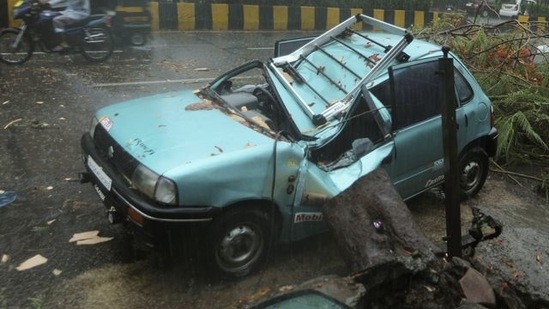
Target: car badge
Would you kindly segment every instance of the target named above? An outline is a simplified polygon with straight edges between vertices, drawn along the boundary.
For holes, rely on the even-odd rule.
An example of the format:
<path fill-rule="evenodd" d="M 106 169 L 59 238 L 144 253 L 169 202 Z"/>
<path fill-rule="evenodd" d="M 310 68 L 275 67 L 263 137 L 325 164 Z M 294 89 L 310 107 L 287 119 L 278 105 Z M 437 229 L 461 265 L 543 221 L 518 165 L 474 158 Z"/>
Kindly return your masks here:
<path fill-rule="evenodd" d="M 107 150 L 107 155 L 109 159 L 112 159 L 114 156 L 114 150 L 113 146 L 109 146 Z"/>

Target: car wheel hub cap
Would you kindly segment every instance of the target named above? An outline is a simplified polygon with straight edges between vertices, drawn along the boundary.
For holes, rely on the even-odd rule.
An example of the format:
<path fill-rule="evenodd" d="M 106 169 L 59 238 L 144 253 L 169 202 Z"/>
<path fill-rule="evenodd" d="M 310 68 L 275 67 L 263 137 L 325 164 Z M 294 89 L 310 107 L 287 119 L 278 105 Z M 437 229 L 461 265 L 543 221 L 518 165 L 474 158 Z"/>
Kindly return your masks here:
<path fill-rule="evenodd" d="M 476 162 L 470 162 L 470 163 L 466 165 L 463 171 L 462 176 L 462 182 L 466 188 L 470 188 L 474 186 L 478 180 L 480 173 L 480 165 Z"/>
<path fill-rule="evenodd" d="M 228 232 L 222 240 L 220 246 L 219 254 L 221 259 L 229 263 L 238 263 L 250 259 L 259 248 L 260 244 L 259 237 L 253 229 L 247 226 L 238 226 Z"/>

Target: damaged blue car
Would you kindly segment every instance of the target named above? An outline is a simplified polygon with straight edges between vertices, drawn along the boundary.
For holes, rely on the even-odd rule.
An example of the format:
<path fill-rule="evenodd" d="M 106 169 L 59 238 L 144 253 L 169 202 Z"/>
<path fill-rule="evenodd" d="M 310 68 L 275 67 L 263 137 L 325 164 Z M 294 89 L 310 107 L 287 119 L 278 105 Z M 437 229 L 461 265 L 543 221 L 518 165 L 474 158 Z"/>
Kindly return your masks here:
<path fill-rule="evenodd" d="M 197 225 L 204 229 L 204 251 L 214 269 L 223 274 L 239 278 L 259 268 L 274 243 L 300 240 L 327 230 L 321 208 L 327 200 L 342 192 L 358 179 L 381 166 L 386 169 L 402 198 L 406 200 L 444 182 L 444 164 L 442 143 L 440 79 L 437 60 L 444 56 L 441 47 L 415 38 L 404 29 L 359 13 L 317 37 L 277 42 L 275 57 L 264 62 L 253 61 L 225 73 L 202 89 L 165 93 L 111 105 L 100 109 L 95 113 L 90 131 L 82 136 L 83 161 L 92 184 L 105 205 L 111 221 L 125 221 L 150 235 L 159 230 Z M 450 52 L 454 65 L 455 92 L 461 193 L 464 198 L 473 196 L 482 188 L 488 173 L 489 156 L 494 155 L 497 141 L 491 102 L 462 62 Z"/>

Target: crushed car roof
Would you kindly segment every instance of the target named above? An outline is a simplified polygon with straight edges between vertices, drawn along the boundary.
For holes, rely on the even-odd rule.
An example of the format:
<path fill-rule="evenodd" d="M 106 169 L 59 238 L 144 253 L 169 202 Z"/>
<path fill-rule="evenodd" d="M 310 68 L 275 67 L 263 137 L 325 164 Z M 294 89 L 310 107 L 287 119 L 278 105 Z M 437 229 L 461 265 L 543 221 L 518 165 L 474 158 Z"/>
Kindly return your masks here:
<path fill-rule="evenodd" d="M 423 41 L 416 41 L 410 46 L 414 37 L 404 29 L 378 20 L 362 14 L 350 18 L 324 33 L 290 54 L 273 58 L 270 64 L 279 79 L 300 105 L 303 110 L 316 125 L 320 125 L 348 109 L 349 105 L 360 90 L 361 86 L 367 83 L 386 71 L 389 66 L 399 62 L 405 62 L 411 59 L 417 59 L 434 52 L 440 52 L 440 47 Z M 371 29 L 366 32 L 358 31 L 361 22 Z"/>

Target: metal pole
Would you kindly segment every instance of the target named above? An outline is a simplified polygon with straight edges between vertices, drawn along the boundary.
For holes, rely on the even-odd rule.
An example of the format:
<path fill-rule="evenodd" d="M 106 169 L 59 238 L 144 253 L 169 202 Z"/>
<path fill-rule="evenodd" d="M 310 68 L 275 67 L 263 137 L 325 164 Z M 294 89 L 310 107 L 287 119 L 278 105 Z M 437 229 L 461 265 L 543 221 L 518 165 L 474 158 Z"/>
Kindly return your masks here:
<path fill-rule="evenodd" d="M 457 146 L 456 101 L 454 83 L 454 70 L 453 59 L 448 57 L 449 47 L 443 47 L 444 58 L 439 59 L 439 69 L 442 76 L 442 106 L 441 110 L 442 118 L 443 142 L 445 170 L 445 198 L 447 239 L 447 252 L 450 258 L 454 256 L 458 257 L 462 257 L 461 234 L 461 219 L 459 189 Z"/>

